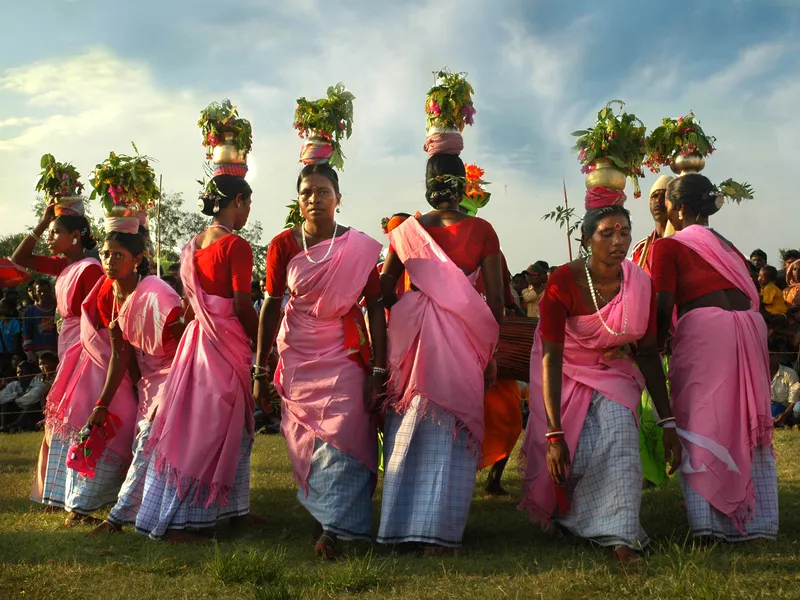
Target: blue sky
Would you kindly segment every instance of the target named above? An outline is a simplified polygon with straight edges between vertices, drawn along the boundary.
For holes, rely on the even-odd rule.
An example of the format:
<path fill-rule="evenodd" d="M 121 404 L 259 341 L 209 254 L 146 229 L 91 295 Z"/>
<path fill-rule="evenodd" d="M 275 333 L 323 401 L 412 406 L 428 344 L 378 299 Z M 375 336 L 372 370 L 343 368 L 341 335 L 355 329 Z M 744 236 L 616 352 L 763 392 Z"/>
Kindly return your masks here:
<path fill-rule="evenodd" d="M 800 1 L 754 0 L 687 2 L 543 2 L 530 0 L 377 2 L 296 0 L 292 2 L 180 0 L 141 1 L 49 0 L 11 3 L 3 0 L 5 29 L 0 46 L 0 158 L 5 166 L 0 182 L 0 235 L 32 226 L 28 205 L 33 199 L 39 157 L 47 151 L 75 164 L 87 180 L 93 165 L 113 150 L 127 152 L 133 139 L 141 151 L 157 159 L 166 190 L 183 192 L 188 208 L 194 205 L 204 155 L 196 122 L 199 111 L 212 100 L 230 97 L 255 127 L 250 179 L 255 192 L 252 218 L 262 220 L 267 239 L 280 231 L 299 167 L 297 157 L 301 145 L 290 125 L 296 96 L 318 97 L 331 84 L 342 80 L 356 96 L 354 136 L 343 145 L 347 160 L 342 178 L 344 205 L 341 220 L 380 239 L 380 218 L 394 212 L 424 210 L 424 98 L 435 68 L 467 71 L 476 91 L 477 124 L 465 132 L 464 160 L 484 166 L 494 198 L 481 215 L 494 223 L 513 271 L 541 258 L 557 264 L 567 259 L 563 233 L 540 217 L 561 201 L 561 178 L 565 177 L 571 202 L 581 208 L 584 187 L 569 132 L 591 125 L 597 111 L 609 100 L 619 98 L 649 126 L 693 109 L 708 133 L 716 136 L 718 149 L 704 172 L 716 183 L 730 176 L 753 184 L 757 200 L 742 206 L 726 206 L 713 223 L 746 252 L 761 245 L 773 256 L 779 247 L 800 246 L 800 236 L 791 218 L 800 120 Z M 651 228 L 645 200 L 634 200 L 628 184 L 636 238 L 645 236 Z M 655 177 L 650 175 L 641 183 L 646 194 Z"/>

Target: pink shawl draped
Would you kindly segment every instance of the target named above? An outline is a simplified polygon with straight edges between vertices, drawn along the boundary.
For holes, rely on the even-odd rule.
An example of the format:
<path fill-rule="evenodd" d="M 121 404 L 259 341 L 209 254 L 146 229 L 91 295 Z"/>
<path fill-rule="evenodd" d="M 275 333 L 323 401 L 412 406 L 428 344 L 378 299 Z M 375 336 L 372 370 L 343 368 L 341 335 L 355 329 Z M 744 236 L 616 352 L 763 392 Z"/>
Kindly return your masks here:
<path fill-rule="evenodd" d="M 482 445 L 484 430 L 484 383 L 483 374 L 498 341 L 499 327 L 484 299 L 474 288 L 478 270 L 468 278 L 435 242 L 416 219 L 411 218 L 390 232 L 390 241 L 416 288 L 406 292 L 392 309 L 388 332 L 388 364 L 392 374 L 389 386 L 390 406 L 402 415 L 415 397 L 421 396 L 420 409 L 424 415 L 429 412 L 434 419 L 436 409 L 454 414 L 459 426 L 467 429 L 477 449 Z"/>
<path fill-rule="evenodd" d="M 181 274 L 187 299 L 194 310 L 195 318 L 187 327 L 178 347 L 161 399 L 161 408 L 156 415 L 147 447 L 152 453 L 156 468 L 161 472 L 167 471 L 169 483 L 177 486 L 179 499 L 184 500 L 191 487 L 197 483 L 194 495 L 188 500 L 194 504 L 226 506 L 229 492 L 233 487 L 244 427 L 253 434 L 253 401 L 250 375 L 252 355 L 250 341 L 235 314 L 233 299 L 207 294 L 201 289 L 196 270 L 194 237 L 184 249 L 181 258 Z"/>
<path fill-rule="evenodd" d="M 287 282 L 291 295 L 277 340 L 280 358 L 274 381 L 277 390 L 282 398 L 282 433 L 286 440 L 295 479 L 306 492 L 315 438 L 319 438 L 377 472 L 377 432 L 365 405 L 365 389 L 366 375 L 363 367 L 351 358 L 345 348 L 345 328 L 343 319 L 357 303 L 380 256 L 381 244 L 363 233 L 352 229 L 336 239 L 329 259 L 317 264 L 310 263 L 302 252 L 292 257 L 287 267 Z M 327 242 L 308 249 L 312 259 L 321 260 L 328 248 Z"/>
<path fill-rule="evenodd" d="M 747 296 L 751 302 L 750 311 L 726 311 L 716 308 L 701 308 L 690 311 L 679 319 L 675 334 L 669 374 L 673 408 L 685 453 L 681 472 L 691 487 L 715 508 L 732 519 L 737 528 L 752 517 L 755 504 L 755 492 L 751 475 L 752 454 L 755 447 L 771 447 L 773 427 L 770 408 L 771 394 L 766 325 L 759 312 L 759 296 L 741 256 L 712 232 L 700 226 L 691 226 L 672 237 L 697 253 Z"/>
<path fill-rule="evenodd" d="M 641 399 L 644 381 L 629 352 L 616 352 L 622 346 L 634 343 L 644 337 L 650 321 L 652 283 L 646 272 L 627 259 L 623 264 L 624 292 L 628 313 L 627 331 L 624 336 L 613 336 L 605 329 L 597 313 L 568 318 L 566 323 L 562 375 L 561 421 L 567 444 L 573 457 L 577 447 L 594 390 L 627 408 L 636 416 L 636 409 Z M 546 465 L 547 439 L 547 422 L 542 392 L 543 348 L 540 332 L 537 328 L 531 355 L 530 372 L 530 414 L 521 454 L 525 458 L 523 496 L 520 508 L 527 510 L 533 519 L 547 526 L 557 507 L 556 490 Z M 616 301 L 602 308 L 599 313 L 613 331 L 620 332 L 624 329 L 625 316 L 622 299 L 618 296 Z"/>
<path fill-rule="evenodd" d="M 86 423 L 104 387 L 112 350 L 108 329 L 97 329 L 97 299 L 101 285 L 106 280 L 103 276 L 83 302 L 80 323 L 80 343 L 73 346 L 66 352 L 47 399 L 46 422 L 49 430 L 74 437 Z M 110 412 L 118 416 L 122 423 L 114 438 L 110 440 L 106 448 L 124 462 L 130 461 L 132 444 L 137 420 L 137 404 L 132 382 L 126 374 L 109 407 Z"/>
<path fill-rule="evenodd" d="M 151 420 L 158 407 L 177 347 L 177 342 L 171 338 L 164 344 L 164 334 L 167 317 L 176 309 L 181 307 L 181 299 L 173 288 L 156 276 L 148 276 L 141 280 L 132 294 L 120 309 L 118 317 L 118 323 L 125 338 L 135 348 L 142 379 L 138 381 L 139 416 Z"/>
<path fill-rule="evenodd" d="M 62 318 L 62 323 L 58 339 L 58 354 L 59 360 L 63 360 L 66 351 L 80 341 L 80 314 L 73 314 L 72 309 L 74 296 L 77 290 L 77 284 L 84 270 L 91 265 L 100 265 L 99 261 L 93 258 L 85 258 L 74 263 L 67 265 L 57 277 L 55 287 L 55 293 L 58 313 Z"/>

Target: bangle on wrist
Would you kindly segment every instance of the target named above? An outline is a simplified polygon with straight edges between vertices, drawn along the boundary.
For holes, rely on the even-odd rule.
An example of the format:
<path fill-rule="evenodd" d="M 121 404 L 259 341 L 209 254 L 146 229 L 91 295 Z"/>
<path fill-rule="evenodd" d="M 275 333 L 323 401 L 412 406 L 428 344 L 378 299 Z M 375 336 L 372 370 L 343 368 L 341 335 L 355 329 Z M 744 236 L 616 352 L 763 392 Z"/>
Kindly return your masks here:
<path fill-rule="evenodd" d="M 669 417 L 662 419 L 657 422 L 657 426 L 664 428 L 667 424 L 673 423 L 674 424 L 676 420 L 675 417 Z"/>
<path fill-rule="evenodd" d="M 34 230 L 32 230 L 28 233 L 28 237 L 30 237 L 34 239 L 37 242 L 41 240 L 41 238 L 40 236 L 36 234 Z"/>
<path fill-rule="evenodd" d="M 545 436 L 548 439 L 555 437 L 563 437 L 566 433 L 562 430 L 551 430 L 553 431 L 548 431 Z"/>
<path fill-rule="evenodd" d="M 389 373 L 388 369 L 384 368 L 377 367 L 373 367 L 372 371 L 372 375 L 375 376 L 387 376 Z"/>

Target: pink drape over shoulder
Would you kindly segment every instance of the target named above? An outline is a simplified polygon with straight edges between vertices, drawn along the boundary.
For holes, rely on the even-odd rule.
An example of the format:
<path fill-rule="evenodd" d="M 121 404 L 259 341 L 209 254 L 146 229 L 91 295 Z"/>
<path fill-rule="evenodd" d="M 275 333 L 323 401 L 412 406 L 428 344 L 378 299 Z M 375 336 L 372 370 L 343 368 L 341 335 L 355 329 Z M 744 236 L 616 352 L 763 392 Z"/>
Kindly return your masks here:
<path fill-rule="evenodd" d="M 48 396 L 46 420 L 49 430 L 72 436 L 76 435 L 85 424 L 104 388 L 112 350 L 108 329 L 97 329 L 97 297 L 101 286 L 105 279 L 105 275 L 98 282 L 82 304 L 80 327 L 80 343 L 70 348 L 66 354 Z M 132 382 L 126 373 L 108 409 L 119 418 L 122 424 L 106 447 L 123 461 L 130 461 L 131 449 L 137 421 L 137 403 Z"/>
<path fill-rule="evenodd" d="M 627 259 L 623 264 L 624 290 L 625 302 L 618 296 L 612 303 L 602 308 L 599 313 L 613 331 L 623 332 L 626 314 L 623 306 L 627 305 L 627 328 L 624 336 L 615 336 L 608 332 L 601 322 L 598 313 L 568 318 L 566 322 L 562 374 L 561 422 L 570 451 L 574 455 L 594 391 L 630 410 L 635 416 L 644 386 L 644 379 L 625 346 L 644 338 L 650 319 L 652 284 L 646 272 Z M 547 423 L 542 389 L 543 355 L 542 339 L 537 328 L 531 355 L 530 372 L 530 413 L 522 450 L 525 460 L 522 502 L 519 507 L 528 511 L 532 518 L 547 526 L 557 507 L 555 487 L 546 466 L 547 440 Z"/>
<path fill-rule="evenodd" d="M 484 299 L 474 288 L 478 271 L 467 277 L 429 235 L 416 219 L 411 218 L 389 233 L 390 242 L 409 275 L 415 289 L 406 292 L 392 309 L 388 332 L 388 364 L 392 374 L 389 386 L 391 408 L 402 414 L 406 411 L 414 397 L 420 396 L 423 402 L 418 409 L 434 418 L 437 409 L 453 414 L 461 427 L 465 427 L 479 448 L 483 441 L 484 425 L 484 371 L 492 355 L 499 336 L 499 326 Z"/>
<path fill-rule="evenodd" d="M 186 296 L 195 313 L 195 319 L 188 325 L 178 346 L 170 372 L 164 385 L 160 409 L 156 415 L 147 446 L 152 453 L 156 468 L 168 472 L 168 482 L 177 486 L 179 499 L 183 500 L 192 486 L 197 483 L 191 503 L 227 505 L 228 495 L 233 487 L 244 427 L 252 434 L 254 405 L 250 378 L 252 353 L 249 339 L 235 314 L 233 299 L 206 294 L 200 286 L 195 265 L 195 238 L 181 252 L 181 273 Z"/>
<path fill-rule="evenodd" d="M 771 396 L 766 324 L 759 312 L 759 296 L 741 256 L 711 231 L 699 226 L 692 226 L 676 234 L 673 238 L 696 252 L 750 299 L 750 311 L 727 311 L 717 308 L 701 308 L 692 310 L 679 319 L 673 342 L 669 376 L 674 415 L 685 452 L 681 470 L 689 485 L 715 508 L 729 517 L 739 529 L 752 515 L 755 505 L 755 492 L 751 475 L 752 454 L 755 447 L 771 447 L 773 428 L 770 406 Z"/>
<path fill-rule="evenodd" d="M 275 375 L 275 386 L 282 399 L 282 433 L 286 440 L 295 479 L 306 492 L 315 438 L 319 438 L 377 472 L 377 431 L 365 405 L 366 372 L 345 347 L 345 327 L 343 319 L 357 303 L 380 256 L 381 244 L 363 233 L 351 229 L 334 241 L 334 247 L 329 258 L 316 264 L 311 263 L 302 252 L 295 255 L 287 265 L 287 283 L 291 296 L 277 340 L 280 359 Z M 328 250 L 328 243 L 321 243 L 309 249 L 310 256 L 319 262 Z"/>
<path fill-rule="evenodd" d="M 125 338 L 134 347 L 141 373 L 141 378 L 137 384 L 139 404 L 139 415 L 151 420 L 160 403 L 164 388 L 178 345 L 177 341 L 171 338 L 164 344 L 164 335 L 167 317 L 176 309 L 181 308 L 181 299 L 173 288 L 156 276 L 148 276 L 141 280 L 133 293 L 119 310 L 118 323 Z"/>
<path fill-rule="evenodd" d="M 101 266 L 99 261 L 93 258 L 85 258 L 66 266 L 56 279 L 55 292 L 58 313 L 63 318 L 58 340 L 58 356 L 61 361 L 66 351 L 80 341 L 80 314 L 73 314 L 72 309 L 74 297 L 78 287 L 78 281 L 86 268 L 93 265 Z"/>

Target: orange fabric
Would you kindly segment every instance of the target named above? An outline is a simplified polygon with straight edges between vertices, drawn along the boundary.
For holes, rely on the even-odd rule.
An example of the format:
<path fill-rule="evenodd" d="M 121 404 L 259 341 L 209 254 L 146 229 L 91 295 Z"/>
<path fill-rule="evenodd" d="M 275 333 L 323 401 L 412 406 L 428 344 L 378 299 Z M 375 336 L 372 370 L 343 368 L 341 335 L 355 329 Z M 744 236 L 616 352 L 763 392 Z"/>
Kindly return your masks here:
<path fill-rule="evenodd" d="M 482 449 L 482 456 L 479 466 L 479 470 L 488 467 L 509 456 L 515 445 L 522 431 L 521 393 L 517 381 L 508 379 L 500 379 L 486 392 L 484 400 L 484 439 Z"/>

